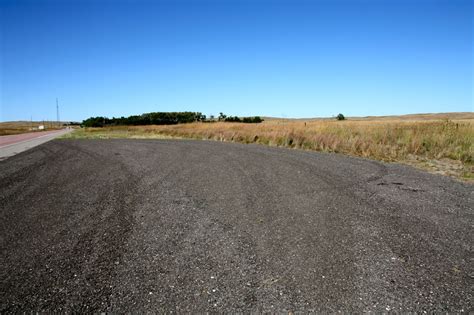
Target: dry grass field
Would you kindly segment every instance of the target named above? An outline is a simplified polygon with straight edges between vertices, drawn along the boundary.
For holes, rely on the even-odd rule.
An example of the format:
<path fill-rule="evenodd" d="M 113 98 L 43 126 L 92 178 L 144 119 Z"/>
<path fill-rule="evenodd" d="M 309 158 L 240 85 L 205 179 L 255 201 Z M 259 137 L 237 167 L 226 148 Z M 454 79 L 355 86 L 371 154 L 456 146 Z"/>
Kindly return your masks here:
<path fill-rule="evenodd" d="M 43 125 L 46 127 L 46 130 L 55 130 L 59 128 L 56 122 L 40 122 L 36 121 L 30 122 L 32 121 L 15 121 L 13 122 L 0 122 L 0 136 L 20 134 L 30 132 L 39 132 L 42 130 L 37 130 L 38 126 Z"/>
<path fill-rule="evenodd" d="M 77 131 L 65 137 L 81 138 L 187 138 L 262 144 L 266 145 L 318 151 L 340 153 L 390 162 L 399 162 L 412 165 L 433 172 L 451 176 L 467 181 L 474 181 L 474 115 L 470 113 L 457 114 L 452 121 L 438 115 L 416 115 L 411 115 L 410 119 L 397 117 L 365 118 L 355 118 L 343 121 L 324 119 L 300 120 L 278 119 L 270 119 L 260 124 L 249 124 L 222 122 L 185 124 L 161 126 L 140 126 L 97 128 L 88 128 Z"/>

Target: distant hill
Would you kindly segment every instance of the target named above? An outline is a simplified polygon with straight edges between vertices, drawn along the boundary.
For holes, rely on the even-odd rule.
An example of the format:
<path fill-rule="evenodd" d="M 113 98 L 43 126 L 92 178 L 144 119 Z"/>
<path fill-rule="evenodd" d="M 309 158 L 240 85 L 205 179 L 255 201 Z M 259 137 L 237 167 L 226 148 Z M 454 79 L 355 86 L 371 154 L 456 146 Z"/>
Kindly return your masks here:
<path fill-rule="evenodd" d="M 33 132 L 45 130 L 53 130 L 63 128 L 63 124 L 67 124 L 70 122 L 63 122 L 57 123 L 59 122 L 45 121 L 9 121 L 7 122 L 0 122 L 0 136 L 7 135 L 19 134 L 29 132 Z M 40 130 L 38 126 L 44 126 L 44 129 Z"/>
<path fill-rule="evenodd" d="M 455 120 L 464 119 L 474 119 L 474 112 L 455 112 L 451 113 L 431 113 L 409 114 L 404 115 L 384 116 L 377 116 L 355 117 L 348 117 L 352 119 L 373 120 L 373 119 L 380 120 L 387 119 L 391 120 L 395 119 L 404 120 L 431 120 L 450 119 Z"/>
<path fill-rule="evenodd" d="M 395 115 L 381 116 L 347 117 L 345 118 L 352 120 L 440 120 L 449 119 L 453 120 L 468 119 L 474 119 L 474 112 L 454 112 L 450 113 L 423 113 L 417 114 Z M 336 117 L 325 117 L 303 118 L 289 118 L 267 117 L 262 117 L 265 121 L 278 120 L 324 120 L 333 119 Z"/>

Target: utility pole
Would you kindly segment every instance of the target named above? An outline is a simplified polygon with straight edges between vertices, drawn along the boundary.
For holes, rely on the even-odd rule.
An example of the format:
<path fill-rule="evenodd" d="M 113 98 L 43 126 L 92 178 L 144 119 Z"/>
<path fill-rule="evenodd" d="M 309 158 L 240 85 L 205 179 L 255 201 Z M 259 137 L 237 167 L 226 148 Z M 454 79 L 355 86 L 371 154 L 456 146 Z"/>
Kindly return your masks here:
<path fill-rule="evenodd" d="M 60 122 L 59 111 L 58 98 L 56 98 L 56 110 L 58 127 L 60 127 Z"/>

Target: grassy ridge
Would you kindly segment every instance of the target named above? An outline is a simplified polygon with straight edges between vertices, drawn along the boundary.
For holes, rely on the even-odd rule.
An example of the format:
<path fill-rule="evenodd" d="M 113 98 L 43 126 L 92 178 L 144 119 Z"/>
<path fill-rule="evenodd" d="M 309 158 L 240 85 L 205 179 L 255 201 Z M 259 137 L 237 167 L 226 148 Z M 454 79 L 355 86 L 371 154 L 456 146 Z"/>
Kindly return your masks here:
<path fill-rule="evenodd" d="M 396 161 L 414 165 L 431 171 L 469 180 L 473 180 L 474 162 L 474 121 L 470 119 L 464 120 L 423 120 L 417 121 L 383 120 L 336 121 L 324 120 L 298 121 L 292 120 L 273 120 L 254 125 L 245 125 L 237 123 L 195 123 L 165 126 L 145 126 L 101 128 L 90 128 L 76 132 L 68 137 L 85 138 L 139 138 L 172 137 L 253 143 L 328 152 L 341 153 L 392 162 Z"/>
<path fill-rule="evenodd" d="M 56 122 L 52 122 L 48 121 L 46 122 L 42 122 L 33 121 L 35 122 L 27 121 L 17 121 L 13 122 L 0 122 L 0 136 L 20 134 L 24 133 L 33 132 L 41 132 L 42 130 L 37 129 L 39 125 L 43 125 L 49 130 L 57 130 L 61 128 Z"/>

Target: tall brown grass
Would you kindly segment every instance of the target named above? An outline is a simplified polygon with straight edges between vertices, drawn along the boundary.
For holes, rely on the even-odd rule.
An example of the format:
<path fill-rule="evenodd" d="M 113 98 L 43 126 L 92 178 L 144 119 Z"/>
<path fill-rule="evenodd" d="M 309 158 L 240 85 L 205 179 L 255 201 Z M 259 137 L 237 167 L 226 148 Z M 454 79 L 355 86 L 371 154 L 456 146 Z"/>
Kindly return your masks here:
<path fill-rule="evenodd" d="M 126 137 L 151 137 L 155 135 L 185 138 L 206 139 L 247 143 L 257 143 L 274 146 L 278 146 L 328 152 L 335 152 L 387 161 L 432 160 L 436 161 L 445 160 L 458 163 L 462 177 L 469 178 L 473 177 L 474 151 L 473 145 L 474 139 L 474 120 L 459 120 L 405 121 L 399 120 L 341 121 L 319 120 L 304 121 L 298 120 L 271 120 L 260 124 L 226 123 L 222 122 L 208 123 L 197 123 L 162 126 L 137 126 L 88 129 L 84 132 L 85 136 L 91 136 L 95 133 L 108 133 Z"/>
<path fill-rule="evenodd" d="M 47 121 L 43 122 L 39 122 L 35 121 L 34 122 L 28 121 L 15 121 L 13 122 L 0 122 L 0 136 L 8 135 L 12 135 L 25 133 L 32 132 L 40 132 L 43 130 L 38 130 L 38 126 L 42 125 L 45 126 L 46 130 L 56 130 L 62 128 L 55 122 Z"/>

